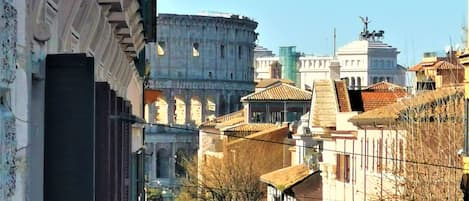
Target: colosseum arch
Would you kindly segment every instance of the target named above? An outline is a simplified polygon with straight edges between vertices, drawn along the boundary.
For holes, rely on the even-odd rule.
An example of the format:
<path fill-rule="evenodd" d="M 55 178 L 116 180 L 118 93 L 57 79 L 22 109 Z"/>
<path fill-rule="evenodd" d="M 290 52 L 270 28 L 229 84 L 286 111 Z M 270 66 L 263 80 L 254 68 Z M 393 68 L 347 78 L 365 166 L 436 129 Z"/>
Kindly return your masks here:
<path fill-rule="evenodd" d="M 156 113 L 155 118 L 156 116 L 155 122 L 158 123 L 164 124 L 168 124 L 168 103 L 166 98 L 164 97 L 158 97 L 157 101 L 155 102 L 156 104 Z"/>
<path fill-rule="evenodd" d="M 217 116 L 221 116 L 227 113 L 226 109 L 227 111 L 226 104 L 225 95 L 221 94 L 217 96 L 219 97 L 218 104 L 216 105 L 217 107 L 216 114 Z"/>
<path fill-rule="evenodd" d="M 174 123 L 178 125 L 185 125 L 186 123 L 186 104 L 191 104 L 185 102 L 184 96 L 178 95 L 179 96 L 175 96 L 173 102 L 174 100 L 175 105 L 174 112 Z"/>
<path fill-rule="evenodd" d="M 196 96 L 192 97 L 191 96 L 190 105 L 191 103 L 190 119 L 191 123 L 195 124 L 197 126 L 201 124 L 203 119 L 202 118 L 202 103 L 200 97 Z"/>
<path fill-rule="evenodd" d="M 205 119 L 203 120 L 211 119 L 215 118 L 216 114 L 216 107 L 217 107 L 215 98 L 211 96 L 208 96 L 206 99 L 206 104 Z"/>
<path fill-rule="evenodd" d="M 240 96 L 236 94 L 230 96 L 230 102 L 231 104 L 229 105 L 230 109 L 229 113 L 230 112 L 234 112 L 239 110 L 240 109 L 239 104 L 240 100 Z"/>

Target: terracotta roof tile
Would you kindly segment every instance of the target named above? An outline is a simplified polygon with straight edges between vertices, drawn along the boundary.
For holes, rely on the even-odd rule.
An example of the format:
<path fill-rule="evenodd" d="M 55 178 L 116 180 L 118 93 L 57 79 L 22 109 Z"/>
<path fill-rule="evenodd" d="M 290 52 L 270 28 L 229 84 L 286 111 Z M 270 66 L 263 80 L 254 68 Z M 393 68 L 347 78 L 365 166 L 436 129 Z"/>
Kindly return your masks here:
<path fill-rule="evenodd" d="M 281 126 L 277 126 L 266 129 L 252 134 L 248 135 L 245 137 L 238 139 L 232 141 L 227 144 L 227 146 L 232 146 L 238 143 L 246 141 L 246 140 L 255 139 L 265 136 L 269 135 L 275 132 L 285 132 L 285 134 L 288 134 L 289 132 L 289 128 L 287 125 L 283 125 Z"/>
<path fill-rule="evenodd" d="M 340 112 L 350 112 L 352 111 L 351 106 L 349 99 L 348 90 L 345 82 L 343 81 L 335 81 L 335 85 L 337 96 L 339 107 Z"/>
<path fill-rule="evenodd" d="M 265 183 L 267 183 L 282 191 L 287 189 L 314 173 L 315 172 L 310 172 L 310 170 L 303 164 L 299 164 L 301 165 L 292 166 L 281 169 L 262 175 L 261 174 L 260 180 Z"/>
<path fill-rule="evenodd" d="M 458 63 L 459 64 L 455 65 L 447 61 L 441 60 L 440 61 L 430 62 L 422 62 L 410 68 L 409 71 L 420 71 L 424 69 L 424 68 L 437 69 L 463 69 L 464 67 L 464 66 Z"/>
<path fill-rule="evenodd" d="M 286 79 L 262 79 L 257 81 L 256 88 L 267 88 L 273 85 L 283 83 L 287 84 L 294 85 L 294 82 L 290 80 Z"/>
<path fill-rule="evenodd" d="M 275 85 L 264 90 L 257 92 L 251 94 L 241 98 L 242 101 L 267 101 L 271 100 L 278 101 L 310 101 L 311 99 L 311 92 L 306 91 L 296 87 L 290 85 L 288 84 L 282 83 L 278 85 Z"/>
<path fill-rule="evenodd" d="M 214 119 L 205 122 L 200 126 L 215 126 L 220 123 L 234 119 L 238 119 L 238 121 L 240 117 L 243 117 L 244 119 L 244 111 L 243 109 L 232 113 L 231 113 L 221 116 L 217 117 Z"/>
<path fill-rule="evenodd" d="M 334 89 L 333 81 L 329 80 L 315 80 L 313 86 L 314 98 L 311 103 L 310 121 L 310 125 L 314 127 L 335 127 L 336 123 L 336 114 L 338 110 L 338 106 L 336 98 L 336 93 Z"/>
<path fill-rule="evenodd" d="M 402 112 L 409 108 L 415 108 L 421 105 L 428 104 L 444 98 L 459 96 L 463 96 L 464 89 L 461 85 L 457 87 L 448 87 L 437 89 L 433 91 L 429 91 L 418 95 L 411 98 L 406 98 L 399 101 L 395 103 L 382 107 L 377 108 L 363 113 L 356 116 L 352 117 L 349 121 L 355 124 L 364 125 L 383 125 L 393 123 L 399 119 Z"/>
<path fill-rule="evenodd" d="M 388 105 L 394 103 L 401 98 L 402 98 L 409 95 L 405 92 L 394 92 L 368 91 L 362 91 L 362 93 L 361 93 L 364 111 L 368 111 L 376 108 Z"/>
<path fill-rule="evenodd" d="M 224 129 L 223 131 L 234 132 L 257 132 L 265 130 L 276 127 L 279 127 L 275 124 L 267 123 L 242 123 L 244 124 L 235 125 L 235 126 Z"/>
<path fill-rule="evenodd" d="M 370 85 L 363 90 L 384 90 L 391 91 L 400 90 L 404 91 L 407 89 L 403 87 L 395 84 L 384 81 Z"/>

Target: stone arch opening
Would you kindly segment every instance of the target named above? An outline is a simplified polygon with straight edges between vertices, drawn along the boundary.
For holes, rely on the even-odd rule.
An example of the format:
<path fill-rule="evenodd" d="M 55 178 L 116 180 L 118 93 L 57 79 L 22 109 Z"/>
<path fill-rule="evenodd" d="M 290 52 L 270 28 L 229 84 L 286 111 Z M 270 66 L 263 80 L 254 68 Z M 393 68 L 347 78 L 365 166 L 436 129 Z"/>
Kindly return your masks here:
<path fill-rule="evenodd" d="M 157 101 L 155 102 L 156 106 L 156 110 L 155 121 L 156 123 L 167 124 L 168 124 L 168 105 L 167 101 L 165 97 L 158 97 Z"/>
<path fill-rule="evenodd" d="M 174 100 L 175 104 L 174 113 L 174 120 L 175 124 L 180 125 L 185 125 L 186 123 L 186 104 L 183 96 L 175 96 Z"/>
<path fill-rule="evenodd" d="M 216 102 L 214 97 L 209 96 L 206 100 L 206 113 L 205 120 L 210 119 L 212 119 L 216 117 Z"/>
<path fill-rule="evenodd" d="M 170 155 L 169 151 L 163 148 L 158 150 L 157 155 L 156 167 L 156 172 L 157 178 L 169 178 L 169 165 Z"/>
<path fill-rule="evenodd" d="M 217 116 L 221 116 L 225 114 L 226 114 L 226 102 L 225 97 L 222 93 L 221 95 L 220 93 L 219 98 L 217 105 L 217 109 L 216 114 Z"/>
<path fill-rule="evenodd" d="M 191 106 L 190 117 L 191 123 L 196 124 L 194 125 L 199 126 L 202 122 L 202 105 L 200 97 L 196 96 L 195 97 L 191 97 Z"/>
<path fill-rule="evenodd" d="M 228 112 L 234 112 L 239 110 L 239 108 L 240 96 L 238 95 L 231 95 L 230 98 L 230 103 L 229 108 L 230 106 L 230 111 Z"/>

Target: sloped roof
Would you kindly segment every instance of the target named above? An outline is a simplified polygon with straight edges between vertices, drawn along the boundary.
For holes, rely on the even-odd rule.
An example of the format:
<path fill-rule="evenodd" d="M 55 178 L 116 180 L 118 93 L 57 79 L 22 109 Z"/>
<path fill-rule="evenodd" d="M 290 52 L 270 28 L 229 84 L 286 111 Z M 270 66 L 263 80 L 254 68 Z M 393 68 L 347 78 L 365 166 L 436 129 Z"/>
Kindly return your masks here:
<path fill-rule="evenodd" d="M 280 83 L 282 84 L 275 85 L 268 88 L 264 90 L 256 92 L 241 98 L 241 101 L 245 102 L 248 101 L 310 101 L 311 99 L 311 92 L 289 85 L 290 84 Z"/>
<path fill-rule="evenodd" d="M 385 90 L 390 91 L 401 90 L 405 90 L 407 89 L 403 87 L 395 84 L 384 81 L 380 82 L 370 85 L 363 90 Z"/>
<path fill-rule="evenodd" d="M 267 183 L 282 191 L 288 189 L 297 183 L 300 182 L 310 175 L 314 173 L 315 172 L 310 172 L 310 170 L 303 164 L 299 164 L 301 165 L 297 165 L 288 167 L 281 169 L 262 175 L 261 174 L 260 180 L 265 183 Z"/>
<path fill-rule="evenodd" d="M 232 120 L 233 119 L 238 119 L 232 121 L 239 121 L 240 118 L 243 118 L 244 120 L 244 111 L 242 108 L 241 110 L 231 113 L 221 116 L 217 117 L 214 119 L 207 121 L 203 122 L 201 126 L 215 126 L 220 123 Z"/>
<path fill-rule="evenodd" d="M 270 123 L 242 123 L 244 124 L 239 124 L 232 127 L 231 127 L 224 129 L 224 131 L 233 132 L 256 132 L 266 130 L 272 128 L 277 127 L 277 125 Z"/>
<path fill-rule="evenodd" d="M 283 83 L 287 84 L 294 85 L 294 82 L 290 80 L 286 79 L 262 79 L 257 81 L 256 82 L 256 88 L 267 88 L 273 85 Z"/>
<path fill-rule="evenodd" d="M 338 111 L 338 103 L 336 98 L 336 94 L 335 87 L 331 80 L 315 80 L 313 86 L 313 94 L 314 92 L 313 98 L 311 102 L 310 126 L 317 127 L 335 127 L 336 123 L 336 114 Z"/>
<path fill-rule="evenodd" d="M 463 69 L 464 67 L 464 66 L 458 63 L 459 64 L 455 65 L 449 62 L 444 60 L 439 60 L 441 61 L 429 62 L 422 62 L 410 68 L 409 71 L 420 71 L 425 68 L 434 69 Z"/>
<path fill-rule="evenodd" d="M 364 111 L 368 111 L 376 108 L 388 105 L 394 103 L 401 98 L 402 98 L 409 95 L 404 91 L 400 92 L 380 91 L 363 91 L 361 94 L 362 98 L 363 106 Z"/>
<path fill-rule="evenodd" d="M 223 128 L 231 126 L 242 123 L 244 123 L 245 119 L 244 117 L 237 117 L 224 121 L 220 121 L 222 122 L 217 123 L 215 127 L 218 128 Z"/>
<path fill-rule="evenodd" d="M 269 135 L 274 132 L 276 132 L 282 130 L 287 133 L 289 132 L 289 129 L 287 125 L 283 125 L 281 126 L 277 126 L 266 129 L 252 134 L 242 138 L 234 140 L 228 143 L 227 146 L 231 146 L 238 143 L 243 142 L 247 140 L 254 139 L 265 136 Z"/>
<path fill-rule="evenodd" d="M 335 85 L 337 96 L 338 103 L 340 112 L 351 112 L 352 110 L 348 93 L 348 91 L 346 83 L 343 81 L 335 81 Z"/>
<path fill-rule="evenodd" d="M 419 106 L 435 102 L 436 100 L 443 99 L 448 97 L 457 96 L 462 96 L 464 92 L 464 89 L 462 86 L 450 87 L 441 88 L 423 93 L 411 98 L 405 98 L 395 103 L 382 107 L 377 108 L 363 113 L 353 117 L 348 121 L 358 125 L 383 125 L 395 123 L 399 119 L 402 112 L 409 108 L 415 108 Z"/>

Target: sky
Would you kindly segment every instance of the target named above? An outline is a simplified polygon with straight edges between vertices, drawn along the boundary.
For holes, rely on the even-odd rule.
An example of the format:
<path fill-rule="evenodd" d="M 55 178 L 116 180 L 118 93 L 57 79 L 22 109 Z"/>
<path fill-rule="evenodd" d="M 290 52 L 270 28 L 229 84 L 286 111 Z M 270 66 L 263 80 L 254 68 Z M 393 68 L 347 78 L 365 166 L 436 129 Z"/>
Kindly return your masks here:
<path fill-rule="evenodd" d="M 259 34 L 257 44 L 277 52 L 280 46 L 296 46 L 297 51 L 307 54 L 322 55 L 331 55 L 333 51 L 333 29 L 337 29 L 337 44 L 338 48 L 358 38 L 363 26 L 359 16 L 368 16 L 371 22 L 368 26 L 370 30 L 385 30 L 383 42 L 397 48 L 400 52 L 398 59 L 399 65 L 410 66 L 421 61 L 424 52 L 444 52 L 446 48 L 452 45 L 462 44 L 464 32 L 463 28 L 466 24 L 467 2 L 463 0 L 449 0 L 445 1 L 429 0 L 334 0 L 294 0 L 284 1 L 278 0 L 274 1 L 262 0 L 157 0 L 157 13 L 196 14 L 204 11 L 223 12 L 243 15 L 253 19 L 259 23 L 256 30 Z"/>

